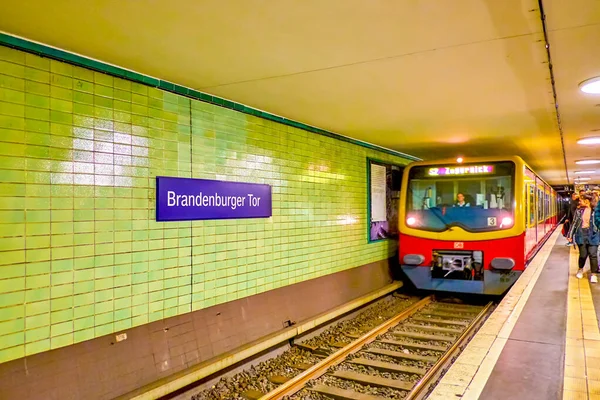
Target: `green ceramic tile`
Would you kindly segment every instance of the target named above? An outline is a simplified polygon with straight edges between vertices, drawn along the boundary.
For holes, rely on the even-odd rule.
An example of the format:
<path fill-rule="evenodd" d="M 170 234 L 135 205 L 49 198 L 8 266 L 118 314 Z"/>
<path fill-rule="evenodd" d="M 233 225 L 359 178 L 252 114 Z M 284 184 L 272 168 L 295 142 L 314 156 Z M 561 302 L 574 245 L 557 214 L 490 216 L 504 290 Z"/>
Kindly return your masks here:
<path fill-rule="evenodd" d="M 50 74 L 49 72 L 36 69 L 35 68 L 25 67 L 24 70 L 23 75 L 21 76 L 10 74 L 11 71 L 6 71 L 7 74 L 20 77 L 24 77 L 25 79 L 37 82 L 49 84 L 50 82 Z"/>
<path fill-rule="evenodd" d="M 71 77 L 53 73 L 51 75 L 51 82 L 50 80 L 51 85 L 59 87 L 66 89 L 73 89 L 73 80 Z"/>
<path fill-rule="evenodd" d="M 73 76 L 73 67 L 70 65 L 63 62 L 58 61 L 54 60 L 50 60 L 50 71 L 54 74 L 63 75 L 69 77 Z"/>
<path fill-rule="evenodd" d="M 77 343 L 92 339 L 94 338 L 94 328 L 89 328 L 83 330 L 74 332 L 73 336 L 75 344 L 76 343 Z"/>
<path fill-rule="evenodd" d="M 99 72 L 94 72 L 94 83 L 110 87 L 114 86 L 113 85 L 113 77 L 110 76 Z"/>
<path fill-rule="evenodd" d="M 74 78 L 89 82 L 93 82 L 94 80 L 94 72 L 91 70 L 75 66 L 74 65 L 73 70 L 73 76 Z"/>
<path fill-rule="evenodd" d="M 25 347 L 25 354 L 29 356 L 34 354 L 43 352 L 49 350 L 50 350 L 50 339 L 45 339 L 31 343 L 27 343 Z"/>
<path fill-rule="evenodd" d="M 20 104 L 11 103 L 5 102 L 0 101 L 0 115 L 19 117 L 25 117 L 25 106 Z"/>
<path fill-rule="evenodd" d="M 25 65 L 30 67 L 35 68 L 42 70 L 49 71 L 50 69 L 50 59 L 38 56 L 38 55 L 31 54 L 26 52 L 25 57 Z"/>
<path fill-rule="evenodd" d="M 23 345 L 18 345 L 20 346 L 9 347 L 0 349 L 0 363 L 15 359 L 20 358 L 25 356 L 25 346 Z"/>
<path fill-rule="evenodd" d="M 55 336 L 53 335 L 51 339 L 51 348 L 54 349 L 62 347 L 67 346 L 74 343 L 73 336 L 72 332 L 68 334 L 60 336 Z"/>

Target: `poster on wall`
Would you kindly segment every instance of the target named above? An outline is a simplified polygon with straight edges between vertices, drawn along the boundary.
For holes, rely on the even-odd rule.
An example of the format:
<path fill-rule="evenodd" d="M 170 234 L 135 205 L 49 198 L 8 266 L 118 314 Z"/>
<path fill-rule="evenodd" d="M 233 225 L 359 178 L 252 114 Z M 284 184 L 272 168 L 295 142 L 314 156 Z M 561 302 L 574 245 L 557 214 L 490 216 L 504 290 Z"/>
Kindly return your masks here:
<path fill-rule="evenodd" d="M 179 221 L 225 219 L 260 218 L 271 218 L 272 212 L 271 186 L 270 185 L 174 177 L 156 177 L 156 221 Z"/>
<path fill-rule="evenodd" d="M 371 164 L 371 221 L 376 222 L 387 221 L 387 217 L 386 213 L 387 207 L 386 200 L 387 202 L 386 193 L 386 167 L 374 164 Z"/>

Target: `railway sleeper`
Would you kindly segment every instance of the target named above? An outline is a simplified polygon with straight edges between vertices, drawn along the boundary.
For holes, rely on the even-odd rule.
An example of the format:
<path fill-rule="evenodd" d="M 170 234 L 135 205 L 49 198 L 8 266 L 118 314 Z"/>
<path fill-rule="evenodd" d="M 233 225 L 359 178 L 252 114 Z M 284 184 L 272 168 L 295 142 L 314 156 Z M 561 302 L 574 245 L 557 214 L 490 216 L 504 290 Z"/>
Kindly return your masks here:
<path fill-rule="evenodd" d="M 383 387 L 387 387 L 395 389 L 409 391 L 414 385 L 414 383 L 406 381 L 392 379 L 349 371 L 344 371 L 338 370 L 333 373 L 332 376 L 337 378 L 354 381 L 365 385 Z"/>
<path fill-rule="evenodd" d="M 280 385 L 286 382 L 291 379 L 291 378 L 281 375 L 273 375 L 266 378 L 272 383 L 278 385 Z"/>
<path fill-rule="evenodd" d="M 439 302 L 439 301 L 432 304 L 434 306 L 444 307 L 449 308 L 456 309 L 460 309 L 475 310 L 480 311 L 483 307 L 476 305 L 472 305 L 460 303 L 448 302 Z"/>
<path fill-rule="evenodd" d="M 463 326 L 465 327 L 469 325 L 469 323 L 465 321 L 453 321 L 445 319 L 435 318 L 428 318 L 420 316 L 416 316 L 411 319 L 415 321 L 416 321 L 433 323 L 443 325 L 448 325 Z"/>
<path fill-rule="evenodd" d="M 312 367 L 315 364 L 305 363 L 298 363 L 300 364 L 295 364 L 290 367 L 294 368 L 299 369 L 299 370 L 304 371 Z"/>
<path fill-rule="evenodd" d="M 342 348 L 348 345 L 348 343 L 340 342 L 333 342 L 329 343 L 329 346 L 336 348 Z"/>
<path fill-rule="evenodd" d="M 379 339 L 377 342 L 398 346 L 417 349 L 427 350 L 438 351 L 442 352 L 447 350 L 447 346 L 440 346 L 417 343 L 400 340 Z"/>
<path fill-rule="evenodd" d="M 380 355 L 398 359 L 405 359 L 415 361 L 433 362 L 437 361 L 438 357 L 428 356 L 424 356 L 420 355 L 394 351 L 383 349 L 372 348 L 368 349 L 361 350 L 363 351 L 372 354 Z"/>
<path fill-rule="evenodd" d="M 330 397 L 337 400 L 385 400 L 385 398 L 383 397 L 365 394 L 356 392 L 351 390 L 328 386 L 326 385 L 320 384 L 313 386 L 310 390 Z"/>
<path fill-rule="evenodd" d="M 457 335 L 463 332 L 464 329 L 460 329 L 443 327 L 426 325 L 415 324 L 409 323 L 407 323 L 402 325 L 402 327 L 429 331 L 434 332 L 454 334 Z"/>
<path fill-rule="evenodd" d="M 308 351 L 312 353 L 316 356 L 329 356 L 331 352 L 327 349 L 320 347 L 321 346 L 308 345 L 300 343 L 301 344 L 295 344 L 295 346 L 301 349 Z"/>
<path fill-rule="evenodd" d="M 294 343 L 295 346 L 303 350 L 306 350 L 312 352 L 316 351 L 319 347 L 319 346 L 314 345 L 310 345 L 302 343 Z"/>
<path fill-rule="evenodd" d="M 257 400 L 264 396 L 264 393 L 261 392 L 256 390 L 251 389 L 246 391 L 241 394 L 242 397 L 248 400 Z"/>
<path fill-rule="evenodd" d="M 439 317 L 451 318 L 455 319 L 468 320 L 472 319 L 476 316 L 474 315 L 467 315 L 461 316 L 454 313 L 445 312 L 445 311 L 428 310 L 418 314 L 421 316 L 425 315 Z"/>
<path fill-rule="evenodd" d="M 430 308 L 430 310 L 434 310 L 446 312 L 450 312 L 477 315 L 480 311 L 481 313 L 481 308 L 475 308 L 477 309 L 469 308 L 463 308 L 447 306 L 446 306 L 435 305 Z"/>
<path fill-rule="evenodd" d="M 427 368 L 414 367 L 381 361 L 377 361 L 365 358 L 357 358 L 347 361 L 349 363 L 373 368 L 377 370 L 385 372 L 402 373 L 406 373 L 420 375 L 425 375 L 427 371 Z"/>
<path fill-rule="evenodd" d="M 415 332 L 399 331 L 395 331 L 390 333 L 397 337 L 406 337 L 414 339 L 425 340 L 439 341 L 446 342 L 454 342 L 456 338 L 447 336 L 439 335 L 432 335 L 419 333 Z"/>
<path fill-rule="evenodd" d="M 344 332 L 344 335 L 348 337 L 349 338 L 353 339 L 357 339 L 361 337 L 363 335 L 360 333 L 350 333 Z"/>

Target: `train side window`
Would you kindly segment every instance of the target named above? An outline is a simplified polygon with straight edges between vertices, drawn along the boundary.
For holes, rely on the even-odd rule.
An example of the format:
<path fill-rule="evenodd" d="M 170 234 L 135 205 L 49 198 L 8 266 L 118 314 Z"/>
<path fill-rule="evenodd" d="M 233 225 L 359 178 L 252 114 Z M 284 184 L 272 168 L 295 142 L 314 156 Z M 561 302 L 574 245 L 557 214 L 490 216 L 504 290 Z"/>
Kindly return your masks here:
<path fill-rule="evenodd" d="M 538 215 L 538 222 L 539 222 L 543 221 L 544 217 L 543 195 L 543 194 L 542 190 L 538 187 L 537 190 L 537 195 Z"/>
<path fill-rule="evenodd" d="M 523 212 L 525 227 L 529 226 L 528 225 L 528 186 L 526 182 L 524 183 L 523 196 Z"/>
<path fill-rule="evenodd" d="M 387 239 L 393 239 L 398 237 L 398 216 L 402 175 L 405 166 L 396 165 L 386 162 L 367 158 L 367 165 L 368 187 L 368 241 L 371 242 Z"/>
<path fill-rule="evenodd" d="M 536 223 L 536 209 L 535 204 L 536 206 L 535 188 L 534 184 L 529 184 L 529 225 L 530 227 L 534 227 Z"/>

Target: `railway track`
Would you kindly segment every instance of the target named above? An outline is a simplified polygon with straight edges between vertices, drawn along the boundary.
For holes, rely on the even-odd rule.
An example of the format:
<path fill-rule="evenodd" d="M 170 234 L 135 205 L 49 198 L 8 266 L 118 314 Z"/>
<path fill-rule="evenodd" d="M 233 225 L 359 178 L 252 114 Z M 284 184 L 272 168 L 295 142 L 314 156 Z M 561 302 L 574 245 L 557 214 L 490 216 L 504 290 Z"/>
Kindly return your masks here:
<path fill-rule="evenodd" d="M 292 378 L 281 376 L 268 376 L 269 381 L 278 385 L 275 389 L 261 396 L 259 400 L 286 399 L 325 399 L 348 400 L 418 399 L 425 398 L 437 381 L 483 323 L 492 308 L 492 303 L 482 306 L 463 305 L 435 302 L 432 295 L 413 304 L 394 317 L 367 332 L 358 330 L 343 332 L 348 340 L 344 342 L 331 343 L 327 346 L 296 345 L 310 352 L 320 361 L 313 364 L 290 365 L 301 372 Z"/>

